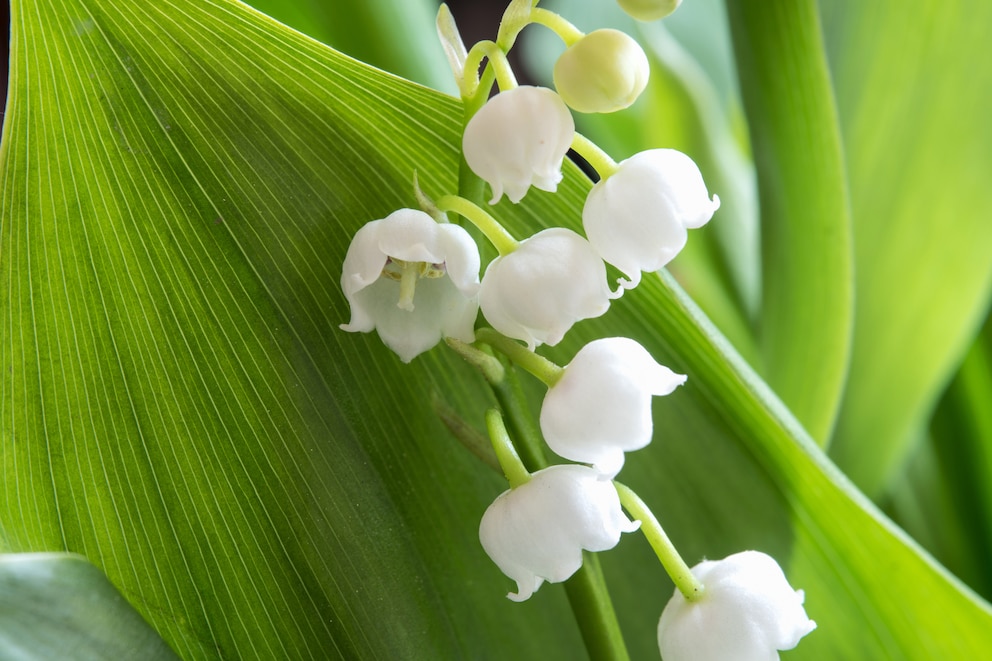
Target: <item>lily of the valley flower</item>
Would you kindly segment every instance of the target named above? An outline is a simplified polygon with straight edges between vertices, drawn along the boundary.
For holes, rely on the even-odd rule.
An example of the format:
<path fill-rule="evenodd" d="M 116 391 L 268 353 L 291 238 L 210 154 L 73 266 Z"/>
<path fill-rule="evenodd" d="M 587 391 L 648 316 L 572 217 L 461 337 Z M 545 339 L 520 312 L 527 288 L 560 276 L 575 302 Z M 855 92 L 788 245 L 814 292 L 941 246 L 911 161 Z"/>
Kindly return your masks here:
<path fill-rule="evenodd" d="M 710 199 L 698 167 L 687 155 L 673 149 L 655 149 L 638 153 L 619 164 L 617 171 L 594 186 L 588 196 L 583 209 L 583 223 L 586 235 L 605 261 L 615 266 L 631 280 L 619 282 L 627 289 L 639 284 L 642 271 L 655 271 L 663 267 L 681 251 L 687 240 L 687 229 L 702 227 L 719 207 L 719 198 L 715 195 Z"/>
<path fill-rule="evenodd" d="M 617 337 L 597 340 L 584 346 L 564 369 L 564 374 L 549 390 L 544 400 L 540 415 L 540 427 L 550 448 L 559 455 L 570 460 L 593 464 L 596 469 L 610 477 L 615 476 L 624 463 L 624 452 L 642 448 L 650 443 L 653 430 L 650 398 L 669 394 L 687 378 L 657 363 L 639 343 L 627 338 Z"/>
<path fill-rule="evenodd" d="M 649 62 L 643 50 L 633 38 L 623 32 L 612 29 L 600 29 L 589 33 L 567 48 L 554 65 L 553 76 L 556 89 L 568 106 L 582 113 L 610 113 L 626 108 L 635 102 L 646 87 L 650 73 Z"/>
<path fill-rule="evenodd" d="M 615 297 L 607 285 L 605 264 L 588 241 L 572 231 L 564 228 L 552 228 L 544 230 L 521 242 L 513 252 L 497 258 L 490 263 L 482 280 L 479 298 L 482 312 L 491 325 L 502 334 L 527 342 L 531 350 L 543 343 L 553 346 L 558 343 L 576 321 L 600 316 L 607 311 L 611 297 Z"/>
<path fill-rule="evenodd" d="M 375 329 L 384 343 L 406 363 L 437 344 L 444 335 L 468 342 L 474 341 L 474 323 L 477 316 L 480 260 L 477 245 L 466 231 L 457 225 L 436 222 L 423 211 L 402 208 L 383 219 L 370 221 L 357 232 L 350 245 L 343 266 L 341 286 L 351 307 L 351 322 L 340 326 L 344 331 L 367 332 Z"/>
<path fill-rule="evenodd" d="M 629 15 L 638 20 L 646 22 L 657 20 L 666 17 L 675 11 L 681 3 L 681 0 L 618 0 L 619 6 Z"/>
<path fill-rule="evenodd" d="M 659 645 L 663 661 L 775 661 L 780 658 L 778 651 L 796 648 L 801 638 L 816 628 L 816 623 L 808 618 L 803 607 L 804 595 L 802 590 L 793 590 L 776 561 L 766 554 L 754 551 L 744 551 L 718 561 L 703 561 L 692 569 L 693 575 L 703 583 L 705 590 L 700 599 L 690 602 L 677 590 L 663 611 L 658 628 Z"/>
<path fill-rule="evenodd" d="M 515 204 L 522 199 L 531 185 L 549 192 L 554 192 L 562 178 L 561 167 L 574 135 L 574 122 L 568 109 L 556 92 L 542 87 L 522 86 L 499 93 L 487 102 L 468 122 L 463 137 L 463 151 L 467 163 L 474 173 L 491 185 L 493 195 L 490 204 L 497 203 L 504 193 Z"/>
<path fill-rule="evenodd" d="M 582 550 L 601 551 L 613 548 L 619 541 L 621 533 L 635 531 L 640 522 L 631 522 L 622 511 L 617 492 L 611 481 L 588 467 L 573 465 L 557 465 L 535 472 L 529 481 L 500 495 L 487 509 L 480 524 L 480 540 L 485 551 L 505 575 L 517 582 L 517 592 L 506 595 L 513 601 L 527 600 L 546 581 L 554 583 L 566 580 L 582 566 Z"/>

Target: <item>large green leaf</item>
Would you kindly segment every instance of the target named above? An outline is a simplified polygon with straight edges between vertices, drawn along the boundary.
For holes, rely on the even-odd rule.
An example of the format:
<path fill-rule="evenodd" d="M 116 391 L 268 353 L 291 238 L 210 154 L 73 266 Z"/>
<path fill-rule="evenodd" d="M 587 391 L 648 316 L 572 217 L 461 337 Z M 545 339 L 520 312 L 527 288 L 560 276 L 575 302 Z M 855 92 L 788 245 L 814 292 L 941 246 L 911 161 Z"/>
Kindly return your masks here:
<path fill-rule="evenodd" d="M 847 185 L 833 92 L 823 48 L 816 2 L 812 0 L 727 1 L 728 11 L 758 179 L 761 215 L 762 277 L 762 309 L 759 323 L 764 375 L 814 437 L 824 445 L 831 436 L 847 374 L 853 309 L 852 245 Z"/>
<path fill-rule="evenodd" d="M 982 320 L 992 292 L 992 191 L 987 182 L 992 166 L 992 126 L 987 117 L 992 101 L 992 68 L 987 63 L 986 26 L 992 22 L 992 4 L 978 0 L 954 3 L 927 2 L 914 4 L 887 1 L 822 3 L 832 73 L 835 80 L 850 182 L 855 241 L 856 310 L 851 371 L 831 452 L 840 466 L 870 495 L 879 496 L 921 434 L 938 398 Z"/>
<path fill-rule="evenodd" d="M 6 661 L 24 661 L 58 659 L 91 660 L 137 658 L 148 660 L 176 661 L 176 655 L 134 610 L 99 570 L 77 555 L 43 554 L 0 554 L 0 651 Z"/>
<path fill-rule="evenodd" d="M 437 39 L 434 24 L 437 3 L 430 0 L 364 0 L 360 2 L 328 2 L 324 0 L 251 0 L 249 4 L 270 16 L 350 56 L 411 80 L 451 93 L 457 90 Z"/>
<path fill-rule="evenodd" d="M 412 203 L 409 179 L 416 168 L 429 195 L 456 187 L 461 112 L 457 101 L 369 69 L 233 2 L 116 3 L 111 0 L 52 0 L 14 4 L 12 97 L 0 150 L 0 329 L 0 464 L 5 476 L 0 507 L 4 547 L 18 551 L 70 550 L 92 559 L 182 658 L 576 658 L 582 643 L 561 589 L 547 585 L 527 604 L 505 600 L 509 584 L 478 547 L 477 520 L 505 483 L 447 436 L 431 405 L 438 395 L 478 426 L 491 397 L 471 370 L 440 348 L 405 367 L 373 336 L 348 335 L 336 328 L 349 314 L 336 282 L 350 236 L 366 221 Z M 992 612 L 916 548 L 838 474 L 788 412 L 670 279 L 649 278 L 601 319 L 586 323 L 550 354 L 564 363 L 591 336 L 622 333 L 637 338 L 691 381 L 657 406 L 657 442 L 629 458 L 623 478 L 652 504 L 691 562 L 753 546 L 773 553 L 783 562 L 821 628 L 802 643 L 802 658 L 970 658 L 992 647 Z M 671 588 L 643 540 L 631 537 L 602 559 L 631 652 L 637 659 L 657 656 L 654 628 Z M 569 167 L 559 195 L 531 192 L 521 207 L 501 204 L 496 212 L 519 237 L 548 224 L 576 225 L 589 182 Z"/>

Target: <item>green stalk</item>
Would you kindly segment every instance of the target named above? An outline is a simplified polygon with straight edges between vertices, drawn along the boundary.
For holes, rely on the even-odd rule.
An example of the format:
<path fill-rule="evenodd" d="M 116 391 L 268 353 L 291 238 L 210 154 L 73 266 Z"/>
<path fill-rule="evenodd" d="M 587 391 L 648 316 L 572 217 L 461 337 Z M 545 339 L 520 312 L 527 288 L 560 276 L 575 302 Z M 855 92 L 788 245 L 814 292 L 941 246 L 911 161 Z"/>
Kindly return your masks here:
<path fill-rule="evenodd" d="M 761 209 L 763 284 L 760 349 L 764 360 L 764 376 L 814 438 L 824 445 L 832 432 L 849 363 L 853 309 L 852 248 L 848 189 L 838 120 L 815 0 L 730 0 L 726 1 L 757 172 Z"/>
<path fill-rule="evenodd" d="M 583 566 L 565 582 L 565 590 L 591 661 L 626 661 L 629 657 L 600 565 L 594 553 L 583 552 Z M 529 409 L 514 368 L 508 365 L 501 383 L 491 385 L 502 410 L 521 459 L 529 471 L 534 472 L 548 465 L 542 449 L 543 445 L 538 427 Z"/>
<path fill-rule="evenodd" d="M 537 378 L 549 388 L 555 385 L 564 374 L 564 368 L 532 351 L 526 347 L 490 328 L 482 328 L 477 331 L 477 339 L 491 346 L 505 355 L 518 365 Z"/>
<path fill-rule="evenodd" d="M 690 568 L 681 556 L 653 513 L 636 493 L 622 483 L 614 482 L 622 505 L 635 519 L 641 521 L 641 531 L 655 552 L 659 560 L 675 585 L 688 601 L 696 601 L 704 595 L 704 586 L 691 572 Z"/>

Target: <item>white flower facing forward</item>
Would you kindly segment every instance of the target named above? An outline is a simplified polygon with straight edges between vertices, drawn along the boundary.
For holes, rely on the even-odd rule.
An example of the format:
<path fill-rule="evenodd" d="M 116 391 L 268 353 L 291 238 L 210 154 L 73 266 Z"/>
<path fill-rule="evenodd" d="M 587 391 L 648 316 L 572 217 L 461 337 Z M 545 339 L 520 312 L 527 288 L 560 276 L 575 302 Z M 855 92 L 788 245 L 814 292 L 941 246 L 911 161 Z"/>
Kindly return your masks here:
<path fill-rule="evenodd" d="M 590 243 L 570 229 L 552 228 L 542 231 L 521 242 L 513 252 L 497 258 L 490 263 L 482 280 L 479 298 L 482 311 L 489 323 L 503 335 L 525 341 L 531 350 L 543 343 L 553 346 L 558 343 L 576 321 L 600 316 L 607 311 L 611 297 L 615 297 L 607 285 L 605 264 Z"/>
<path fill-rule="evenodd" d="M 796 648 L 801 638 L 816 628 L 816 623 L 808 618 L 803 607 L 804 595 L 802 590 L 793 590 L 776 561 L 766 554 L 754 551 L 744 551 L 718 561 L 704 561 L 694 567 L 691 573 L 705 585 L 704 593 L 698 600 L 690 602 L 677 590 L 662 613 L 658 628 L 659 647 L 664 661 L 775 661 L 780 658 L 778 651 Z"/>
<path fill-rule="evenodd" d="M 650 443 L 653 430 L 650 398 L 670 394 L 674 389 L 685 382 L 686 378 L 657 363 L 639 343 L 627 338 L 616 337 L 596 340 L 584 346 L 564 369 L 563 376 L 549 390 L 544 400 L 540 415 L 541 430 L 550 448 L 559 455 L 570 460 L 593 464 L 596 470 L 610 477 L 618 473 L 624 462 L 624 452 L 642 448 Z"/>
<path fill-rule="evenodd" d="M 504 193 L 515 204 L 522 199 L 531 185 L 549 192 L 555 192 L 562 177 L 561 167 L 574 135 L 574 122 L 568 109 L 556 92 L 542 87 L 522 86 L 496 94 L 468 121 L 463 138 L 463 150 L 466 161 L 472 171 L 490 185 L 493 195 L 490 204 L 496 204 Z"/>
<path fill-rule="evenodd" d="M 624 288 L 632 288 L 640 282 L 642 271 L 656 271 L 664 266 L 680 252 L 687 240 L 687 229 L 700 227 L 708 222 L 719 206 L 719 198 L 715 195 L 710 199 L 698 168 L 690 158 L 679 151 L 668 149 L 655 149 L 639 153 L 620 163 L 616 172 L 595 185 L 588 196 L 583 209 L 583 223 L 586 235 L 605 261 L 615 266 L 628 277 L 629 281 L 619 280 Z"/>
<path fill-rule="evenodd" d="M 517 592 L 506 595 L 513 601 L 525 601 L 546 581 L 554 583 L 566 580 L 582 566 L 582 550 L 601 551 L 613 548 L 619 541 L 621 533 L 635 531 L 640 522 L 631 522 L 622 511 L 617 492 L 611 481 L 587 467 L 574 465 L 556 465 L 534 473 L 529 481 L 500 495 L 487 509 L 480 524 L 480 541 L 486 552 L 503 573 L 517 583 Z"/>
<path fill-rule="evenodd" d="M 423 211 L 402 208 L 383 219 L 370 221 L 357 232 L 350 245 L 343 266 L 341 286 L 351 307 L 351 322 L 340 326 L 344 331 L 367 332 L 375 329 L 384 343 L 406 363 L 437 344 L 444 335 L 468 342 L 474 341 L 474 323 L 477 316 L 480 260 L 477 245 L 466 231 L 457 225 L 436 222 Z"/>
<path fill-rule="evenodd" d="M 568 106 L 582 113 L 610 113 L 626 108 L 635 102 L 646 87 L 650 74 L 649 62 L 643 50 L 635 40 L 623 32 L 612 29 L 600 29 L 589 33 L 567 48 L 554 65 L 553 76 L 556 89 Z"/>

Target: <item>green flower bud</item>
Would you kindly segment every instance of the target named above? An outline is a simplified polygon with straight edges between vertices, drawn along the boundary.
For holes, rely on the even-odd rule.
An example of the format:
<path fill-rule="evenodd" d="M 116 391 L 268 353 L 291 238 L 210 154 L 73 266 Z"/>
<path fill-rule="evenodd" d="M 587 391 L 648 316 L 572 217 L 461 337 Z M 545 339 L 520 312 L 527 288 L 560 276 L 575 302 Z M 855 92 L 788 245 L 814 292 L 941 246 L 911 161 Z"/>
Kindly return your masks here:
<path fill-rule="evenodd" d="M 674 12 L 681 5 L 681 0 L 618 0 L 618 4 L 627 14 L 636 19 L 641 21 L 648 22 L 663 18 Z"/>
<path fill-rule="evenodd" d="M 599 29 L 588 34 L 566 49 L 555 64 L 553 75 L 556 89 L 567 105 L 577 111 L 587 113 L 607 113 L 623 109 L 631 105 L 639 96 L 646 86 L 649 77 L 650 69 L 646 55 L 637 42 L 625 33 L 612 29 Z"/>

